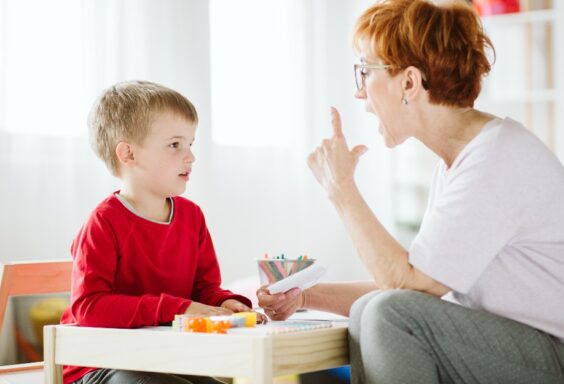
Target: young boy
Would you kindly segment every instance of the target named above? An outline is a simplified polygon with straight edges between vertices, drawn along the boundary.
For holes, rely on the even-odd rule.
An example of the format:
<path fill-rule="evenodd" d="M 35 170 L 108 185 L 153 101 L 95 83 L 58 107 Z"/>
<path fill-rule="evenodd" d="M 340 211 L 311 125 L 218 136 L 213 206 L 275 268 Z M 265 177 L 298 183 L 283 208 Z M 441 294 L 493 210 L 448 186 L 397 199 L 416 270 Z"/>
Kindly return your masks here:
<path fill-rule="evenodd" d="M 175 91 L 154 83 L 137 81 L 120 83 L 105 91 L 92 108 L 89 119 L 90 138 L 94 151 L 106 164 L 112 173 L 122 181 L 122 188 L 109 196 L 95 208 L 70 247 L 73 258 L 71 305 L 63 315 L 62 323 L 77 323 L 84 326 L 128 328 L 157 325 L 171 322 L 176 314 L 220 315 L 250 310 L 251 303 L 248 299 L 221 288 L 220 272 L 211 238 L 202 212 L 197 205 L 177 195 L 184 193 L 195 159 L 191 149 L 198 120 L 196 111 L 190 101 Z M 105 383 L 109 384 L 126 383 L 219 383 L 210 378 L 66 366 L 64 370 L 64 383 Z"/>

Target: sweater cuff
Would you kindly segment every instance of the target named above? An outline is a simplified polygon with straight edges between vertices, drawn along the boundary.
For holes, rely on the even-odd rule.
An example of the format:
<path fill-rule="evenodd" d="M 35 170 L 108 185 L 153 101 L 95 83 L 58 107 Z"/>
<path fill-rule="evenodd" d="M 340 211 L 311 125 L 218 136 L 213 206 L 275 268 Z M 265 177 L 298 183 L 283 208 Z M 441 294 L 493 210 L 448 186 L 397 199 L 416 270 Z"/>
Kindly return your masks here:
<path fill-rule="evenodd" d="M 161 294 L 161 302 L 158 309 L 158 323 L 165 323 L 172 322 L 176 314 L 183 314 L 192 302 L 191 300 L 186 299 L 166 294 Z"/>

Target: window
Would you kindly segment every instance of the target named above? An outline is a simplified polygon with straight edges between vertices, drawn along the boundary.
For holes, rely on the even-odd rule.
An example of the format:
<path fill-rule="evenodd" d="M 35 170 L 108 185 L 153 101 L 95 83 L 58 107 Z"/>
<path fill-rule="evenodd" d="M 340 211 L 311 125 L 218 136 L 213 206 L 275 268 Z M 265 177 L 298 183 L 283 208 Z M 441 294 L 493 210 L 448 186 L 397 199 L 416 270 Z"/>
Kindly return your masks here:
<path fill-rule="evenodd" d="M 303 7 L 298 0 L 281 1 L 265 0 L 211 0 L 210 7 L 212 141 L 220 145 L 259 147 L 288 147 L 299 130 L 304 129 L 303 52 L 304 40 L 302 27 Z"/>
<path fill-rule="evenodd" d="M 54 0 L 50 1 L 32 0 L 5 0 L 0 7 L 3 7 L 0 18 L 0 48 L 3 53 L 0 66 L 0 130 L 11 132 L 42 134 L 48 135 L 66 133 L 84 129 L 87 103 L 81 104 L 84 90 L 82 77 L 82 2 L 74 0 Z"/>

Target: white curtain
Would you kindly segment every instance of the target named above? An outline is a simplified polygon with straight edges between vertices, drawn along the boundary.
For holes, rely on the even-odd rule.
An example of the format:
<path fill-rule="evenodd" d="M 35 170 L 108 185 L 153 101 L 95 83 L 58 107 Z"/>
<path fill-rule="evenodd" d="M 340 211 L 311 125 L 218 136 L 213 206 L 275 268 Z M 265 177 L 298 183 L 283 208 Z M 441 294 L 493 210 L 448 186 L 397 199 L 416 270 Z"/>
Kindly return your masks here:
<path fill-rule="evenodd" d="M 341 110 L 350 144 L 365 143 L 371 148 L 359 165 L 357 179 L 368 201 L 386 225 L 390 224 L 389 154 L 377 134 L 377 121 L 363 112 L 363 103 L 354 100 L 353 55 L 350 42 L 353 21 L 372 1 L 346 2 L 336 0 L 264 1 L 251 12 L 235 13 L 227 4 L 240 4 L 240 10 L 253 5 L 246 0 L 233 1 L 165 0 L 161 1 L 141 0 L 4 0 L 0 8 L 0 97 L 0 261 L 68 258 L 70 243 L 92 208 L 120 185 L 92 153 L 87 142 L 85 121 L 88 109 L 99 91 L 117 81 L 135 79 L 155 81 L 176 89 L 193 101 L 201 117 L 195 148 L 197 160 L 186 195 L 204 208 L 226 282 L 257 274 L 254 260 L 264 254 L 309 255 L 329 267 L 328 279 L 353 279 L 367 277 L 335 212 L 307 169 L 306 156 L 331 131 L 328 109 L 333 104 Z M 283 49 L 255 43 L 257 35 L 233 42 L 233 52 L 213 51 L 228 39 L 230 32 L 213 23 L 227 16 L 234 17 L 241 27 L 262 18 L 255 33 L 266 43 L 272 30 L 292 34 L 290 45 Z M 231 69 L 241 65 L 261 69 L 259 77 Z M 234 76 L 242 84 L 249 84 L 253 91 L 232 88 Z M 274 63 L 292 63 L 291 77 Z M 269 28 L 276 9 L 278 27 Z M 239 115 L 227 115 L 228 106 Z"/>

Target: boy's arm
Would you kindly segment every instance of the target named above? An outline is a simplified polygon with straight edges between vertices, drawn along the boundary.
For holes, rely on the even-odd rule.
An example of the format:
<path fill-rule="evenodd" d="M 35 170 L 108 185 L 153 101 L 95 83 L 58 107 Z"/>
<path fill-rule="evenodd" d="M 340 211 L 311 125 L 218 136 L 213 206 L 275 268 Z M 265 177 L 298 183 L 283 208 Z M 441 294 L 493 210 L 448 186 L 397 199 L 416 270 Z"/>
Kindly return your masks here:
<path fill-rule="evenodd" d="M 252 304 L 250 300 L 244 296 L 235 294 L 233 292 L 221 288 L 221 275 L 219 266 L 211 237 L 206 225 L 204 217 L 200 210 L 201 220 L 199 230 L 199 242 L 198 247 L 199 251 L 198 260 L 198 265 L 194 282 L 193 297 L 194 300 L 208 305 L 219 306 L 227 299 L 234 299 L 252 308 Z"/>
<path fill-rule="evenodd" d="M 166 294 L 147 294 L 140 296 L 116 294 L 114 289 L 116 269 L 119 262 L 117 241 L 112 227 L 101 214 L 94 214 L 82 229 L 79 235 L 72 245 L 73 263 L 71 290 L 71 313 L 75 321 L 84 326 L 111 327 L 118 327 L 129 328 L 162 324 L 173 320 L 175 314 L 183 313 L 190 304 L 190 300 Z"/>

